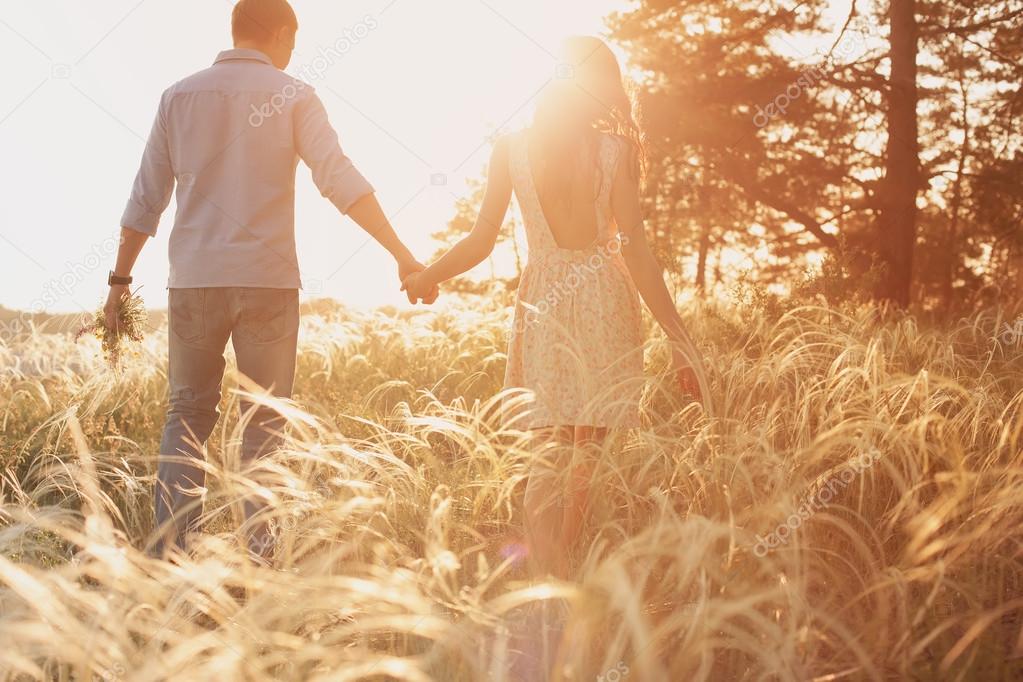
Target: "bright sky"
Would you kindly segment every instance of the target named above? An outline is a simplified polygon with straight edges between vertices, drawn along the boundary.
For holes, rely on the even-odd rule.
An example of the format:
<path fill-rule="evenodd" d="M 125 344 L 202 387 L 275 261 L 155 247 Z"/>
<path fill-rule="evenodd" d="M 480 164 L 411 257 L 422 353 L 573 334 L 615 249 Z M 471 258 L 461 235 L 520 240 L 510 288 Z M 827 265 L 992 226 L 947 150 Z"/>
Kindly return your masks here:
<path fill-rule="evenodd" d="M 0 250 L 0 306 L 73 313 L 96 308 L 105 293 L 106 274 L 113 264 L 118 225 L 162 91 L 176 80 L 208 66 L 219 51 L 230 47 L 230 0 L 110 0 L 85 3 L 74 0 L 9 0 L 0 7 L 0 59 L 5 65 L 5 87 L 0 90 Z M 498 128 L 521 126 L 530 116 L 532 97 L 555 72 L 558 43 L 566 34 L 604 33 L 603 16 L 628 4 L 625 0 L 351 0 L 342 2 L 293 0 L 302 25 L 290 73 L 310 80 L 319 92 L 348 153 L 373 184 L 400 234 L 423 260 L 436 250 L 430 234 L 444 228 L 467 178 L 479 176 L 487 160 L 487 137 Z M 309 294 L 334 297 L 358 307 L 402 303 L 391 259 L 317 192 L 304 166 L 299 166 L 297 212 L 299 256 Z M 173 202 L 155 239 L 147 244 L 134 273 L 149 307 L 166 306 L 167 242 L 173 220 Z M 332 46 L 344 55 L 316 59 Z"/>

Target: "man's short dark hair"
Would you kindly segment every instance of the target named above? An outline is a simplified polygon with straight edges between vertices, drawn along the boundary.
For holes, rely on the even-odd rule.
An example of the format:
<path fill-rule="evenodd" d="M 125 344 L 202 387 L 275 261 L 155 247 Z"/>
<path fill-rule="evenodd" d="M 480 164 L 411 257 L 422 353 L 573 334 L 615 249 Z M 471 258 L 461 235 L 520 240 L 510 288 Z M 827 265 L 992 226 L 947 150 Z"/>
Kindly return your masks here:
<path fill-rule="evenodd" d="M 248 40 L 263 41 L 269 40 L 282 28 L 291 28 L 297 31 L 298 27 L 297 17 L 292 7 L 287 0 L 240 0 L 234 7 L 232 15 L 232 34 L 235 42 Z"/>

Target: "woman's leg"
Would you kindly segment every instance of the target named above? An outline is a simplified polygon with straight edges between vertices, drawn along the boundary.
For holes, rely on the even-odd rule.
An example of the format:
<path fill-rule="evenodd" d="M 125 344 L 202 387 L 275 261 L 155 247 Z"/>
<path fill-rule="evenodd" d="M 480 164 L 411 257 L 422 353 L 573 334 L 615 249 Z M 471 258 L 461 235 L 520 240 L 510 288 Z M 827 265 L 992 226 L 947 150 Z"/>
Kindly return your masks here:
<path fill-rule="evenodd" d="M 524 516 L 529 554 L 540 574 L 552 573 L 560 577 L 564 565 L 565 553 L 559 545 L 564 502 L 562 498 L 564 466 L 570 458 L 574 434 L 572 427 L 555 427 L 535 430 L 533 439 L 538 455 L 531 466 L 524 497 Z"/>
<path fill-rule="evenodd" d="M 608 432 L 606 428 L 586 426 L 575 426 L 573 436 L 572 458 L 566 480 L 567 489 L 561 522 L 559 544 L 567 554 L 577 543 L 584 520 L 588 512 L 590 492 L 597 461 Z"/>
<path fill-rule="evenodd" d="M 535 431 L 534 441 L 539 455 L 534 461 L 527 483 L 524 501 L 527 539 L 533 564 L 542 577 L 550 574 L 563 579 L 570 578 L 569 565 L 570 551 L 577 540 L 586 510 L 595 456 L 606 436 L 607 430 L 588 427 L 566 426 Z M 556 606 L 556 602 L 542 602 L 539 610 L 532 612 L 521 646 L 523 650 L 532 653 L 532 658 L 540 667 L 528 674 L 528 679 L 545 678 L 540 669 L 549 670 L 558 650 L 562 647 L 564 618 L 548 614 Z"/>

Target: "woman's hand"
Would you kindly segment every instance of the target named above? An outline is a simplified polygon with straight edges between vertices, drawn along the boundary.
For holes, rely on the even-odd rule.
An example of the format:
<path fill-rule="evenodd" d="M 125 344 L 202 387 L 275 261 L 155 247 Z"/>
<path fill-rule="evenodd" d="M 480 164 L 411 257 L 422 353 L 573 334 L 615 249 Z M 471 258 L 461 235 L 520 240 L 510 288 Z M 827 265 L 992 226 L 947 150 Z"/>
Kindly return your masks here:
<path fill-rule="evenodd" d="M 678 385 L 681 391 L 695 400 L 702 402 L 702 393 L 699 383 L 698 376 L 686 357 L 677 349 L 673 349 L 672 354 L 672 364 Z"/>

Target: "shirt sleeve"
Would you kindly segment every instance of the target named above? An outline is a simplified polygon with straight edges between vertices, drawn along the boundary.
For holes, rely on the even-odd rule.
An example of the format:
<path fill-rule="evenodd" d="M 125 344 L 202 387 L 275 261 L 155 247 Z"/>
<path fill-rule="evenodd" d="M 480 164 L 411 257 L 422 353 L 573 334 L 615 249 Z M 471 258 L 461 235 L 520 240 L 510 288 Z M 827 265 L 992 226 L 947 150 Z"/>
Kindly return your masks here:
<path fill-rule="evenodd" d="M 169 98 L 166 92 L 161 102 L 142 159 L 141 165 L 134 182 L 130 198 L 121 219 L 121 226 L 152 236 L 155 235 L 162 213 L 166 210 L 174 190 L 175 178 L 168 147 L 167 124 L 167 106 Z"/>
<path fill-rule="evenodd" d="M 337 134 L 331 125 L 322 102 L 309 85 L 305 87 L 308 92 L 295 104 L 295 141 L 298 154 L 310 168 L 314 182 L 324 197 L 328 199 L 344 214 L 361 198 L 375 192 L 374 188 L 357 169 L 341 148 Z"/>

